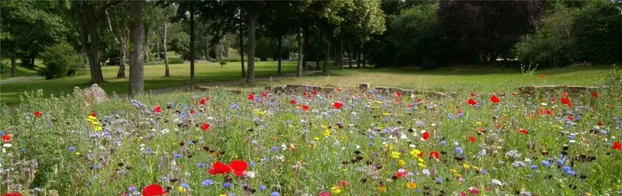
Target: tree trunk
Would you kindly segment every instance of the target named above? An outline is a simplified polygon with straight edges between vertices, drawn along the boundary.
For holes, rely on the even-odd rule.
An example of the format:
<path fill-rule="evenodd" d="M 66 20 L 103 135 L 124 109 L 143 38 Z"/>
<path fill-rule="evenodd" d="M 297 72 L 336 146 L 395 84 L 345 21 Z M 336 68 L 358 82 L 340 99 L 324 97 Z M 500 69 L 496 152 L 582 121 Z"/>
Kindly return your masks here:
<path fill-rule="evenodd" d="M 329 59 L 330 55 L 330 48 L 331 50 L 330 45 L 331 45 L 329 41 L 325 41 L 327 45 L 326 46 L 326 51 L 323 64 L 323 73 L 324 75 L 328 75 L 329 70 L 328 67 L 328 63 L 327 63 Z"/>
<path fill-rule="evenodd" d="M 92 3 L 88 3 L 88 29 L 90 41 L 90 45 L 88 54 L 89 58 L 90 71 L 91 77 L 91 83 L 100 83 L 104 81 L 100 64 L 99 59 L 99 51 L 98 18 L 96 15 L 94 6 Z"/>
<path fill-rule="evenodd" d="M 243 21 L 240 15 L 239 22 L 239 26 L 238 24 L 239 30 L 239 40 L 240 38 L 239 52 L 241 60 L 241 72 L 243 79 L 246 75 L 244 63 L 244 44 L 242 24 Z"/>
<path fill-rule="evenodd" d="M 367 63 L 366 59 L 367 55 L 367 46 L 366 48 L 364 43 L 362 46 L 362 56 L 363 60 L 362 65 L 363 63 L 362 67 L 366 67 Z"/>
<path fill-rule="evenodd" d="M 341 33 L 338 39 L 338 44 L 336 48 L 335 59 L 335 63 L 339 68 L 339 70 L 343 70 L 343 61 L 342 63 L 343 55 L 343 33 Z"/>
<path fill-rule="evenodd" d="M 169 64 L 167 54 L 167 44 L 166 46 L 167 40 L 167 34 L 168 22 L 165 22 L 164 24 L 163 41 L 163 51 L 164 51 L 163 55 L 165 67 L 165 77 L 169 77 L 170 75 Z"/>
<path fill-rule="evenodd" d="M 282 49 L 282 37 L 284 36 L 279 36 L 278 40 L 278 44 L 277 48 L 278 46 L 277 52 L 278 58 L 277 56 L 278 60 L 278 69 L 277 73 L 281 73 L 282 67 L 282 57 L 281 53 Z"/>
<path fill-rule="evenodd" d="M 357 68 L 360 69 L 361 67 L 361 58 L 362 54 L 361 45 L 358 45 L 357 43 L 357 53 L 356 51 L 357 55 L 356 53 L 357 58 L 356 65 L 357 63 Z"/>
<path fill-rule="evenodd" d="M 303 69 L 308 70 L 309 68 L 307 64 L 309 54 L 308 53 L 310 50 L 308 43 L 309 42 L 309 38 L 308 31 L 302 31 L 303 35 L 302 33 L 303 38 L 303 42 L 302 46 L 305 53 L 307 53 L 306 56 L 303 52 L 303 62 L 302 65 Z"/>
<path fill-rule="evenodd" d="M 195 43 L 194 43 L 196 38 L 195 33 L 195 25 L 194 12 L 194 8 L 195 7 L 191 8 L 190 19 L 191 26 L 190 45 L 190 80 L 194 80 L 195 76 Z"/>
<path fill-rule="evenodd" d="M 134 21 L 133 22 L 131 32 L 131 42 L 132 44 L 130 56 L 130 69 L 129 88 L 129 92 L 130 98 L 140 94 L 144 91 L 144 83 L 143 79 L 144 63 L 143 59 L 144 53 L 145 31 L 143 21 L 143 1 L 130 1 L 130 14 Z"/>
<path fill-rule="evenodd" d="M 16 58 L 15 56 L 11 56 L 10 58 L 11 64 L 11 77 L 15 77 L 16 75 Z"/>
<path fill-rule="evenodd" d="M 298 30 L 297 34 L 298 50 L 297 70 L 297 72 L 296 76 L 301 78 L 302 74 L 302 72 L 304 61 L 303 63 L 304 55 L 304 45 L 302 40 L 302 36 L 301 21 L 302 20 L 298 19 Z"/>
<path fill-rule="evenodd" d="M 123 35 L 121 38 L 120 36 L 120 51 L 119 68 L 117 78 L 125 78 L 125 63 L 127 47 L 127 37 L 126 39 Z"/>
<path fill-rule="evenodd" d="M 156 49 L 157 52 L 156 57 L 156 61 L 160 61 L 162 59 L 160 58 L 161 52 L 159 42 L 156 41 L 156 47 L 157 51 Z"/>
<path fill-rule="evenodd" d="M 351 44 L 348 44 L 347 52 L 348 54 L 348 60 L 349 68 L 352 69 L 353 67 L 352 57 L 353 53 L 352 46 Z"/>
<path fill-rule="evenodd" d="M 249 13 L 248 16 L 248 44 L 247 42 L 248 49 L 247 54 L 248 52 L 248 61 L 247 66 L 248 64 L 248 69 L 247 82 L 252 82 L 254 79 L 255 74 L 254 71 L 254 62 L 256 38 L 255 39 L 256 23 L 256 17 L 253 13 Z"/>

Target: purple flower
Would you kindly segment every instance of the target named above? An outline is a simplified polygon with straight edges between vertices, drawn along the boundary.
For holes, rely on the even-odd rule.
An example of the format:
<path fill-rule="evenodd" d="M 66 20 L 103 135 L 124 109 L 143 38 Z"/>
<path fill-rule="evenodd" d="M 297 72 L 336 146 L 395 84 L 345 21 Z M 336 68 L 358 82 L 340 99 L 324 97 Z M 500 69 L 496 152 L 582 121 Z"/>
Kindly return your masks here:
<path fill-rule="evenodd" d="M 536 165 L 532 165 L 529 167 L 533 170 L 537 170 L 538 168 L 538 166 Z"/>
<path fill-rule="evenodd" d="M 443 180 L 442 178 L 436 178 L 435 181 L 436 184 L 441 184 Z"/>
<path fill-rule="evenodd" d="M 463 155 L 464 153 L 464 151 L 462 147 L 458 147 L 455 149 L 456 153 L 458 153 L 459 155 Z"/>
<path fill-rule="evenodd" d="M 201 182 L 202 186 L 209 186 L 213 184 L 213 181 L 210 179 L 208 179 Z"/>
<path fill-rule="evenodd" d="M 135 186 L 131 186 L 128 188 L 128 192 L 135 192 L 136 191 L 136 187 Z"/>
<path fill-rule="evenodd" d="M 228 188 L 227 189 L 231 187 L 233 185 L 231 183 L 227 182 L 223 184 L 224 188 Z"/>
<path fill-rule="evenodd" d="M 174 156 L 176 158 L 180 158 L 183 156 L 181 154 L 177 153 L 175 153 Z"/>
<path fill-rule="evenodd" d="M 548 167 L 550 164 L 550 162 L 545 160 L 540 163 L 545 167 Z"/>
<path fill-rule="evenodd" d="M 180 186 L 185 189 L 190 189 L 190 186 L 188 184 L 184 183 L 183 182 Z"/>
<path fill-rule="evenodd" d="M 279 196 L 281 195 L 277 192 L 273 192 L 272 191 L 271 196 Z"/>
<path fill-rule="evenodd" d="M 71 152 L 75 152 L 76 151 L 76 147 L 72 146 L 70 147 L 69 148 L 70 153 Z"/>
<path fill-rule="evenodd" d="M 260 185 L 259 188 L 259 190 L 263 191 L 266 190 L 267 187 L 264 185 Z"/>
<path fill-rule="evenodd" d="M 204 168 L 206 165 L 202 163 L 199 163 L 197 166 L 200 168 Z"/>
<path fill-rule="evenodd" d="M 277 152 L 275 151 L 279 151 L 278 150 L 276 146 L 272 146 L 271 149 L 271 150 Z"/>
<path fill-rule="evenodd" d="M 441 142 L 440 140 L 440 145 L 444 146 L 448 143 L 444 140 L 442 140 Z"/>

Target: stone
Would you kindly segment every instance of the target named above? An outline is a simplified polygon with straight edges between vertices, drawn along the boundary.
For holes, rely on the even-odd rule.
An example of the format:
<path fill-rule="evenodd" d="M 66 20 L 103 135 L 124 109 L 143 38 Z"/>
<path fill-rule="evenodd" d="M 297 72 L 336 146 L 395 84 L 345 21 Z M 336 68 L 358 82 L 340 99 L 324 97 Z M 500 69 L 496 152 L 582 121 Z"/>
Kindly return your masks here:
<path fill-rule="evenodd" d="M 370 85 L 367 83 L 361 83 L 363 84 L 359 84 L 359 90 L 363 91 L 367 91 L 369 89 Z"/>
<path fill-rule="evenodd" d="M 105 91 L 96 84 L 94 84 L 90 87 L 86 88 L 82 91 L 82 95 L 84 102 L 87 107 L 92 106 L 103 101 L 109 100 L 109 99 Z"/>

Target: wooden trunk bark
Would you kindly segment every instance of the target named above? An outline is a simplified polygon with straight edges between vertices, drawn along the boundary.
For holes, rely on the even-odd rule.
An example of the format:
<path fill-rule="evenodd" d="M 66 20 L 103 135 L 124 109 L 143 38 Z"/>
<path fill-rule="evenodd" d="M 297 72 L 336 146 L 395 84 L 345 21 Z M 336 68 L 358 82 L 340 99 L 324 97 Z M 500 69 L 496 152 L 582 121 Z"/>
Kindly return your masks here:
<path fill-rule="evenodd" d="M 120 50 L 119 65 L 119 69 L 117 74 L 117 78 L 125 78 L 125 63 L 127 47 L 127 38 L 123 37 L 120 37 Z"/>
<path fill-rule="evenodd" d="M 87 12 L 88 18 L 88 34 L 90 39 L 90 43 L 88 52 L 91 80 L 92 83 L 100 83 L 104 81 L 101 68 L 99 56 L 99 46 L 98 23 L 98 17 L 95 9 L 93 3 L 88 3 L 88 8 L 87 6 L 88 14 Z"/>
<path fill-rule="evenodd" d="M 190 18 L 191 26 L 190 45 L 190 80 L 194 80 L 195 76 L 195 43 L 194 43 L 196 38 L 195 31 L 195 25 L 194 12 L 194 8 L 191 9 Z"/>
<path fill-rule="evenodd" d="M 239 30 L 239 38 L 240 42 L 239 47 L 239 52 L 241 60 L 241 74 L 243 78 L 246 76 L 245 68 L 244 63 L 245 63 L 244 56 L 244 41 L 242 24 L 243 22 L 242 18 L 240 16 L 239 21 L 239 26 L 238 24 Z"/>
<path fill-rule="evenodd" d="M 247 82 L 251 82 L 253 81 L 255 76 L 254 69 L 255 44 L 256 40 L 255 36 L 256 26 L 256 16 L 253 14 L 248 13 L 248 44 L 247 42 L 248 47 L 248 57 L 247 55 L 248 61 L 247 65 L 248 67 Z"/>
<path fill-rule="evenodd" d="M 352 45 L 350 44 L 348 44 L 347 52 L 348 54 L 348 60 L 349 68 L 351 69 L 353 68 L 352 55 L 353 55 L 352 50 Z"/>
<path fill-rule="evenodd" d="M 169 64 L 167 54 L 167 44 L 166 46 L 167 40 L 167 34 L 168 22 L 166 22 L 164 23 L 163 40 L 162 38 L 163 46 L 163 51 L 164 51 L 163 55 L 165 66 L 165 77 L 169 77 L 170 75 Z"/>
<path fill-rule="evenodd" d="M 297 68 L 297 72 L 296 76 L 299 77 L 303 76 L 302 75 L 303 64 L 304 54 L 304 44 L 302 39 L 302 35 L 301 22 L 299 18 L 298 23 L 297 41 L 298 43 L 298 53 Z"/>
<path fill-rule="evenodd" d="M 281 53 L 282 49 L 282 37 L 284 36 L 279 36 L 278 41 L 277 57 L 278 59 L 278 68 L 277 73 L 281 73 L 282 67 L 282 57 Z"/>
<path fill-rule="evenodd" d="M 11 64 L 11 77 L 15 77 L 16 75 L 16 58 L 15 56 L 11 56 L 10 58 Z"/>
<path fill-rule="evenodd" d="M 144 53 L 145 31 L 143 21 L 143 1 L 130 1 L 130 14 L 133 19 L 133 23 L 131 29 L 131 35 L 130 39 L 132 44 L 130 56 L 130 69 L 129 88 L 129 92 L 130 98 L 140 94 L 144 91 Z"/>
<path fill-rule="evenodd" d="M 324 75 L 327 75 L 329 72 L 328 66 L 328 62 L 330 55 L 330 48 L 331 50 L 330 44 L 331 46 L 330 42 L 326 41 L 326 51 L 323 64 L 323 71 L 322 71 Z"/>

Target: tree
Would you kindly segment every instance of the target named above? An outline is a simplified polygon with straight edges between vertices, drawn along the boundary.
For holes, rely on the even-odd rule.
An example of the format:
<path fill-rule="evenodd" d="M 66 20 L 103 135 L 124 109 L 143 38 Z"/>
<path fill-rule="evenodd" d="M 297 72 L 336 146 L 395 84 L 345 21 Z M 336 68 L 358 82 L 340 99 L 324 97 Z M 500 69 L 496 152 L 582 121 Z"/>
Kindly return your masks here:
<path fill-rule="evenodd" d="M 67 32 L 66 25 L 58 13 L 59 6 L 53 2 L 26 0 L 24 1 L 2 1 L 0 9 L 0 24 L 3 28 L 0 28 L 0 54 L 4 57 L 9 57 L 11 61 L 11 75 L 15 77 L 16 65 L 16 59 L 21 57 L 23 66 L 34 68 L 34 58 L 40 54 L 46 47 L 54 45 L 63 39 Z"/>
<path fill-rule="evenodd" d="M 149 20 L 153 21 L 152 27 L 155 31 L 157 36 L 156 43 L 162 43 L 163 52 L 159 52 L 160 48 L 158 46 L 157 49 L 158 57 L 162 56 L 165 66 L 165 72 L 164 76 L 166 77 L 170 76 L 170 71 L 167 53 L 168 48 L 167 45 L 167 39 L 169 34 L 169 30 L 171 27 L 170 21 L 172 16 L 176 13 L 176 5 L 164 4 L 163 5 L 157 6 L 157 5 L 152 7 L 150 16 L 148 16 L 152 18 Z"/>
<path fill-rule="evenodd" d="M 131 1 L 130 4 L 130 16 L 132 17 L 131 38 L 131 44 L 132 42 L 130 57 L 130 68 L 129 95 L 133 97 L 142 93 L 144 89 L 144 71 L 143 73 L 144 67 L 144 48 L 145 34 L 143 22 L 143 1 Z"/>
<path fill-rule="evenodd" d="M 109 30 L 113 37 L 116 43 L 119 47 L 119 68 L 117 74 L 117 78 L 125 78 L 125 61 L 127 57 L 127 47 L 129 39 L 129 33 L 130 19 L 128 13 L 128 7 L 126 3 L 120 3 L 116 5 L 115 4 L 114 9 L 106 10 L 104 11 L 107 19 Z"/>
<path fill-rule="evenodd" d="M 544 13 L 547 2 L 534 0 L 530 1 L 478 1 L 454 0 L 452 1 L 440 1 L 439 5 L 438 14 L 443 31 L 447 32 L 451 36 L 459 40 L 458 51 L 455 55 L 458 56 L 463 55 L 481 62 L 491 62 L 496 60 L 498 56 L 508 53 L 512 46 L 517 42 L 521 35 L 532 32 L 536 23 Z"/>

